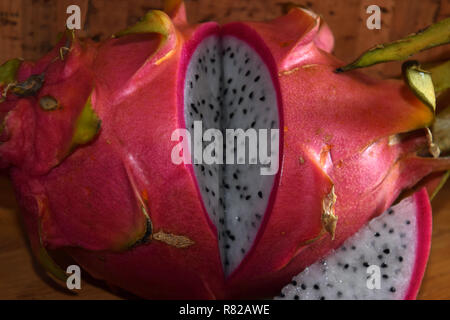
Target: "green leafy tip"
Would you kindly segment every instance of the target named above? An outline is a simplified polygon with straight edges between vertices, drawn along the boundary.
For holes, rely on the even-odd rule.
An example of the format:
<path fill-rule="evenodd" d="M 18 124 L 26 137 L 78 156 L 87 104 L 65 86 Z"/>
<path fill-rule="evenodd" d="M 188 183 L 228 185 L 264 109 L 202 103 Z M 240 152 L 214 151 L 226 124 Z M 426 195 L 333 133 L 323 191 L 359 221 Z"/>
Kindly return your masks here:
<path fill-rule="evenodd" d="M 448 154 L 450 151 L 450 106 L 449 106 L 437 114 L 435 121 L 432 126 L 432 132 L 435 143 L 437 144 L 443 154 Z"/>
<path fill-rule="evenodd" d="M 447 171 L 442 177 L 438 185 L 435 190 L 434 190 L 432 195 L 430 196 L 430 200 L 433 200 L 439 192 L 443 187 L 447 181 L 450 175 L 450 171 Z"/>
<path fill-rule="evenodd" d="M 355 61 L 343 67 L 337 69 L 336 72 L 343 72 L 351 70 L 370 66 L 384 62 L 404 60 L 416 53 L 438 46 L 450 43 L 450 17 L 430 26 L 427 28 L 414 34 L 412 34 L 400 40 L 385 44 L 379 45 L 369 50 L 363 54 Z"/>
<path fill-rule="evenodd" d="M 428 68 L 425 68 L 430 72 L 431 72 L 433 82 L 435 90 L 435 93 L 438 94 L 450 88 L 450 60 L 445 62 L 437 64 Z"/>
<path fill-rule="evenodd" d="M 16 81 L 16 78 L 17 72 L 23 60 L 19 59 L 11 59 L 0 66 L 0 86 L 4 86 L 14 82 Z"/>
<path fill-rule="evenodd" d="M 66 282 L 68 277 L 66 273 L 53 259 L 48 253 L 46 249 L 42 246 L 40 246 L 38 254 L 38 259 L 41 265 L 43 266 L 47 273 L 51 275 L 58 280 L 65 282 Z"/>
<path fill-rule="evenodd" d="M 436 101 L 435 92 L 432 79 L 431 73 L 427 71 L 421 69 L 419 63 L 416 61 L 409 61 L 404 63 L 402 67 L 403 75 L 407 84 L 418 98 L 429 107 L 431 108 L 433 112 L 436 110 Z"/>
<path fill-rule="evenodd" d="M 165 39 L 169 36 L 172 24 L 170 17 L 162 11 L 158 10 L 152 10 L 147 13 L 140 21 L 133 26 L 126 29 L 114 35 L 114 37 L 120 37 L 133 34 L 137 34 L 156 33 L 162 35 Z"/>
<path fill-rule="evenodd" d="M 100 129 L 101 125 L 101 121 L 94 111 L 92 105 L 91 98 L 90 96 L 87 102 L 77 120 L 75 124 L 75 128 L 73 137 L 71 143 L 71 151 L 77 146 L 82 145 L 88 143 L 93 140 L 98 133 Z"/>

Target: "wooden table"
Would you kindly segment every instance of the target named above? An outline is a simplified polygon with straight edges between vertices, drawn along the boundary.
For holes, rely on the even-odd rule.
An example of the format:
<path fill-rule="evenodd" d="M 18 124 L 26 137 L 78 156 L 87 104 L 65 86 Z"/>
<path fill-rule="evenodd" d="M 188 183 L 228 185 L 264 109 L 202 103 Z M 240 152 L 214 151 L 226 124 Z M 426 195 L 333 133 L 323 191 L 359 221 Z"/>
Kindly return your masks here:
<path fill-rule="evenodd" d="M 239 19 L 258 20 L 274 18 L 287 10 L 290 4 L 302 5 L 322 14 L 336 35 L 336 55 L 347 62 L 356 58 L 360 52 L 378 43 L 393 40 L 422 28 L 437 20 L 450 16 L 450 0 L 413 0 L 409 1 L 379 0 L 348 0 L 344 1 L 328 0 L 311 1 L 259 0 L 236 1 L 230 0 L 214 1 L 210 0 L 187 1 L 188 14 L 191 22 L 211 20 L 226 22 Z M 35 59 L 43 55 L 55 42 L 57 30 L 61 30 L 67 16 L 64 9 L 70 4 L 79 4 L 82 10 L 84 27 L 80 35 L 102 39 L 134 22 L 148 10 L 161 7 L 161 0 L 135 0 L 131 1 L 113 0 L 0 0 L 0 61 L 19 56 L 29 59 Z M 83 288 L 78 295 L 67 294 L 46 277 L 32 259 L 23 230 L 19 222 L 17 206 L 10 183 L 6 177 L 0 175 L 0 299 L 116 299 L 121 298 L 111 293 L 95 281 L 83 282 Z M 434 226 L 431 256 L 419 298 L 424 299 L 450 299 L 450 184 L 433 201 L 434 217 Z M 367 16 L 364 9 L 371 4 L 378 4 L 382 9 L 382 30 L 369 30 L 364 27 Z M 392 76 L 398 74 L 400 70 L 398 63 L 371 68 L 367 72 L 377 76 Z M 442 47 L 417 56 L 421 59 L 449 58 L 448 48 Z"/>

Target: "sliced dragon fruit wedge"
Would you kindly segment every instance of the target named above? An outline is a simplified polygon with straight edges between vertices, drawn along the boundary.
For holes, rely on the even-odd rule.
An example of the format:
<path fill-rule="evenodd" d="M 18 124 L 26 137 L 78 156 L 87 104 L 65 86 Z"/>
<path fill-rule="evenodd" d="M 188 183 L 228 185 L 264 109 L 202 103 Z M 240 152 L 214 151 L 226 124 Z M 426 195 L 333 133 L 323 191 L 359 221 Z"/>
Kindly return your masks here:
<path fill-rule="evenodd" d="M 340 247 L 332 252 L 326 257 L 308 267 L 301 273 L 294 277 L 291 283 L 282 289 L 281 294 L 275 299 L 302 299 L 309 300 L 342 299 L 415 299 L 422 279 L 429 253 L 431 240 L 431 211 L 427 193 L 422 190 L 389 209 L 351 237 Z"/>
<path fill-rule="evenodd" d="M 235 34 L 229 34 L 226 29 L 219 34 L 210 35 L 199 42 L 192 54 L 185 76 L 184 103 L 185 124 L 191 135 L 193 149 L 191 155 L 194 171 L 205 209 L 217 229 L 220 251 L 225 273 L 229 274 L 237 267 L 251 247 L 263 220 L 275 180 L 278 165 L 267 163 L 268 155 L 278 163 L 278 150 L 273 142 L 280 137 L 271 130 L 280 128 L 277 94 L 269 67 L 254 47 L 255 39 L 241 39 Z M 255 138 L 260 139 L 260 129 L 266 129 L 262 136 L 266 143 L 273 148 L 261 156 L 258 144 L 253 146 L 246 136 L 248 129 L 255 129 Z M 195 122 L 202 123 L 202 135 L 210 129 L 218 129 L 221 133 L 221 138 L 214 137 L 211 141 L 203 141 L 195 140 Z M 201 150 L 208 150 L 208 146 L 213 150 L 212 154 L 220 163 L 208 163 L 204 160 L 199 160 Z M 268 164 L 277 167 L 272 174 L 260 174 L 264 168 L 269 171 Z M 238 144 L 246 144 L 245 153 L 239 154 Z M 240 140 L 236 131 L 227 130 L 241 130 L 244 140 Z M 252 146 L 256 148 L 256 156 L 249 153 Z M 215 147 L 223 148 L 223 154 Z"/>

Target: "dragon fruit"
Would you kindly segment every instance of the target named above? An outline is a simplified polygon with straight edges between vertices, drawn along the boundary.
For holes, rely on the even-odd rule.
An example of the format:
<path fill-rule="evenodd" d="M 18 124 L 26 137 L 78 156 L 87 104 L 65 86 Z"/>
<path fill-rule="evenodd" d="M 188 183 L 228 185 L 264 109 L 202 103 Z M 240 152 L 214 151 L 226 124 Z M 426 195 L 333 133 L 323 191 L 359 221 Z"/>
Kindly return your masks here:
<path fill-rule="evenodd" d="M 138 23 L 103 42 L 82 41 L 67 31 L 53 51 L 37 62 L 11 60 L 0 68 L 0 86 L 4 95 L 0 107 L 0 167 L 8 168 L 21 205 L 32 248 L 39 261 L 56 277 L 64 280 L 65 274 L 50 256 L 54 249 L 63 250 L 93 276 L 144 298 L 185 298 L 206 299 L 270 297 L 276 294 L 295 275 L 340 245 L 369 221 L 390 207 L 403 190 L 416 186 L 424 176 L 450 169 L 450 159 L 429 157 L 430 137 L 426 130 L 434 121 L 434 110 L 424 103 L 401 80 L 374 80 L 358 72 L 335 73 L 344 64 L 330 54 L 334 43 L 330 30 L 320 17 L 306 10 L 294 8 L 286 16 L 267 22 L 237 22 L 221 26 L 212 22 L 191 26 L 186 21 L 184 3 L 169 0 L 165 12 L 152 10 Z M 225 134 L 228 128 L 279 130 L 272 142 L 280 148 L 270 150 L 270 163 L 225 164 L 196 162 L 195 151 L 191 154 L 192 163 L 174 163 L 172 155 L 178 144 L 177 130 L 185 128 L 193 134 L 198 120 L 203 124 L 202 133 L 214 127 L 225 133 L 224 141 L 213 141 L 213 147 L 232 139 Z M 236 157 L 231 149 L 221 156 Z M 183 149 L 183 158 L 191 153 Z M 273 170 L 273 175 L 260 173 Z"/>
<path fill-rule="evenodd" d="M 417 294 L 429 254 L 431 234 L 431 212 L 427 194 L 424 190 L 408 198 L 376 218 L 350 238 L 338 249 L 329 253 L 326 257 L 308 267 L 300 274 L 293 278 L 292 282 L 282 290 L 277 299 L 371 299 L 414 299 Z M 375 265 L 378 269 L 370 268 Z"/>

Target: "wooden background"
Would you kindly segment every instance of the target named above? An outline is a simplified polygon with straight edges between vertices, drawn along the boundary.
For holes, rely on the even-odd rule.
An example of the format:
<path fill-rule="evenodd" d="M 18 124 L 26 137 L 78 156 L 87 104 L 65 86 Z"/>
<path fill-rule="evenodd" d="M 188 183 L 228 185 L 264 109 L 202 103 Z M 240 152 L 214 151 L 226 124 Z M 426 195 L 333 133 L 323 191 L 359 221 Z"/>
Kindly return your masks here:
<path fill-rule="evenodd" d="M 191 23 L 213 20 L 220 22 L 227 22 L 237 20 L 260 20 L 271 19 L 287 12 L 290 6 L 294 4 L 309 8 L 322 15 L 328 23 L 336 36 L 336 44 L 335 55 L 348 62 L 354 59 L 363 51 L 376 44 L 397 39 L 425 27 L 434 22 L 450 16 L 450 0 L 292 0 L 186 0 L 189 19 Z M 82 21 L 83 29 L 80 35 L 103 39 L 135 22 L 148 10 L 162 7 L 162 0 L 0 0 L 0 61 L 15 57 L 22 57 L 26 59 L 37 59 L 45 53 L 55 44 L 57 33 L 63 29 L 67 18 L 66 9 L 69 4 L 78 4 L 82 11 L 83 17 Z M 381 30 L 370 30 L 366 28 L 365 23 L 368 16 L 365 9 L 372 4 L 378 4 L 382 11 Z M 372 74 L 393 76 L 399 73 L 399 65 L 394 63 L 375 67 L 368 70 Z M 441 47 L 419 55 L 421 59 L 449 58 L 448 48 Z"/>
<path fill-rule="evenodd" d="M 416 31 L 436 21 L 450 16 L 450 0 L 315 0 L 305 1 L 269 0 L 265 1 L 251 0 L 187 0 L 187 7 L 190 23 L 212 20 L 226 22 L 236 20 L 261 20 L 274 18 L 286 12 L 292 4 L 302 5 L 322 15 L 328 23 L 335 34 L 336 42 L 335 54 L 343 60 L 349 62 L 357 57 L 361 52 L 378 43 L 394 40 Z M 133 23 L 148 10 L 162 7 L 162 1 L 156 0 L 0 0 L 0 63 L 9 58 L 20 57 L 27 59 L 38 59 L 55 44 L 58 32 L 64 29 L 67 5 L 77 4 L 81 7 L 83 16 L 82 20 L 83 28 L 79 36 L 103 39 Z M 18 216 L 18 210 L 10 183 L 5 176 L 0 176 L 0 299 L 114 299 L 119 297 L 105 290 L 102 285 L 92 280 L 83 283 L 83 290 L 77 295 L 69 294 L 60 289 L 42 273 L 32 260 Z M 450 184 L 433 201 L 434 216 L 433 245 L 429 264 L 419 298 L 426 299 L 450 299 Z M 367 5 L 378 4 L 382 10 L 382 30 L 368 30 L 365 26 Z M 400 64 L 392 63 L 370 68 L 366 72 L 382 77 L 398 75 L 400 71 Z M 441 47 L 417 56 L 422 61 L 450 58 L 449 47 Z"/>

